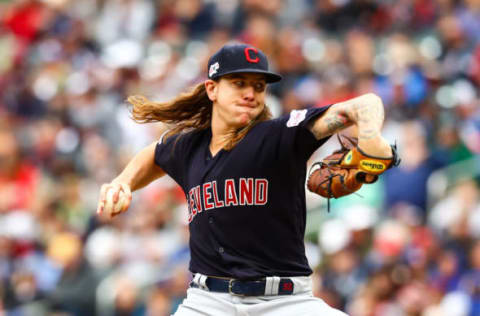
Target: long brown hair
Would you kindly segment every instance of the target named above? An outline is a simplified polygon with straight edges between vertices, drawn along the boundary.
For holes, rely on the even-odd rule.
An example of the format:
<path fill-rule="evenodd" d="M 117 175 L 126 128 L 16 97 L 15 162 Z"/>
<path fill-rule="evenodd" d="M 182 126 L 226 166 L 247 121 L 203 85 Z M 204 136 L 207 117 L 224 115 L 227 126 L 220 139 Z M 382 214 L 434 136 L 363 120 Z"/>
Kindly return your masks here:
<path fill-rule="evenodd" d="M 176 98 L 168 102 L 161 103 L 151 101 L 146 97 L 139 95 L 130 96 L 126 99 L 132 106 L 131 111 L 132 119 L 138 123 L 162 122 L 173 126 L 164 137 L 168 137 L 194 130 L 201 130 L 210 128 L 211 124 L 212 107 L 213 103 L 208 97 L 204 83 L 199 83 L 190 91 L 179 94 Z M 232 133 L 225 147 L 226 150 L 231 150 L 257 123 L 268 120 L 273 116 L 267 106 L 265 105 L 263 111 L 253 120 L 246 126 Z"/>

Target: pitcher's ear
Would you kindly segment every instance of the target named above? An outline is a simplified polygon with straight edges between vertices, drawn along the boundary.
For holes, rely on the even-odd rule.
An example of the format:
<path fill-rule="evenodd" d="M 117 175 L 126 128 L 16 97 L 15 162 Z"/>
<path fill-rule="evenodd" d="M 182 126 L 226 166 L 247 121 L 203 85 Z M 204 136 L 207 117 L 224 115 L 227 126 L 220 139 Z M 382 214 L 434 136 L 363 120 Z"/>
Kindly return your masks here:
<path fill-rule="evenodd" d="M 209 99 L 213 102 L 215 102 L 217 97 L 218 86 L 218 82 L 213 80 L 206 80 L 205 83 L 205 88 Z"/>

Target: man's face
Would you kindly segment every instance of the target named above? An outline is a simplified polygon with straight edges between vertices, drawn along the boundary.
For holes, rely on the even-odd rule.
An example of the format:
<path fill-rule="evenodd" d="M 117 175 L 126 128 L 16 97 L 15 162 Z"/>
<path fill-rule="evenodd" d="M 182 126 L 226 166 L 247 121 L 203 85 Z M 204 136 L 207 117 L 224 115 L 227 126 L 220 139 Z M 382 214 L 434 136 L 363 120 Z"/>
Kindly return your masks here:
<path fill-rule="evenodd" d="M 239 73 L 226 75 L 220 78 L 219 82 L 212 81 L 213 86 L 209 94 L 214 106 L 212 119 L 221 119 L 227 126 L 235 128 L 240 128 L 247 125 L 259 115 L 263 110 L 265 105 L 266 83 L 265 76 L 261 74 L 249 73 Z"/>

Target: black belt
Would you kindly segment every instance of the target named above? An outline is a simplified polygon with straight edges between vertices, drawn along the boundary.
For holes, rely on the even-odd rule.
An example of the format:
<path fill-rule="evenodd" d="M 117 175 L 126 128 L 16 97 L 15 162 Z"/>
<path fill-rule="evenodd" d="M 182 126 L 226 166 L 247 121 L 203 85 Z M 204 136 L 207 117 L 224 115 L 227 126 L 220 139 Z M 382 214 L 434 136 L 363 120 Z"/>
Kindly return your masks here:
<path fill-rule="evenodd" d="M 245 281 L 234 279 L 225 279 L 214 277 L 207 277 L 205 283 L 208 290 L 214 292 L 230 293 L 230 294 L 242 296 L 256 296 L 273 295 L 265 293 L 266 283 L 266 279 L 251 281 Z M 288 278 L 281 278 L 278 284 L 278 295 L 289 295 L 293 294 L 294 284 L 292 280 Z M 191 287 L 200 288 L 205 288 L 192 281 L 190 284 Z"/>

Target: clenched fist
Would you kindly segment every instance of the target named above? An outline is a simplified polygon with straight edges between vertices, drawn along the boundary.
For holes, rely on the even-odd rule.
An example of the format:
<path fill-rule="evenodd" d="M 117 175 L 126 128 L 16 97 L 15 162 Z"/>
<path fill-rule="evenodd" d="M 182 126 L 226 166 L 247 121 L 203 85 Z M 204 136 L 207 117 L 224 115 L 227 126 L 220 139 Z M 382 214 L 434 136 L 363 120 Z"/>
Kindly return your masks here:
<path fill-rule="evenodd" d="M 101 187 L 98 205 L 97 210 L 97 215 L 106 214 L 111 218 L 126 211 L 129 207 L 131 202 L 132 196 L 131 190 L 128 184 L 117 182 L 111 182 L 113 183 L 103 184 Z"/>

